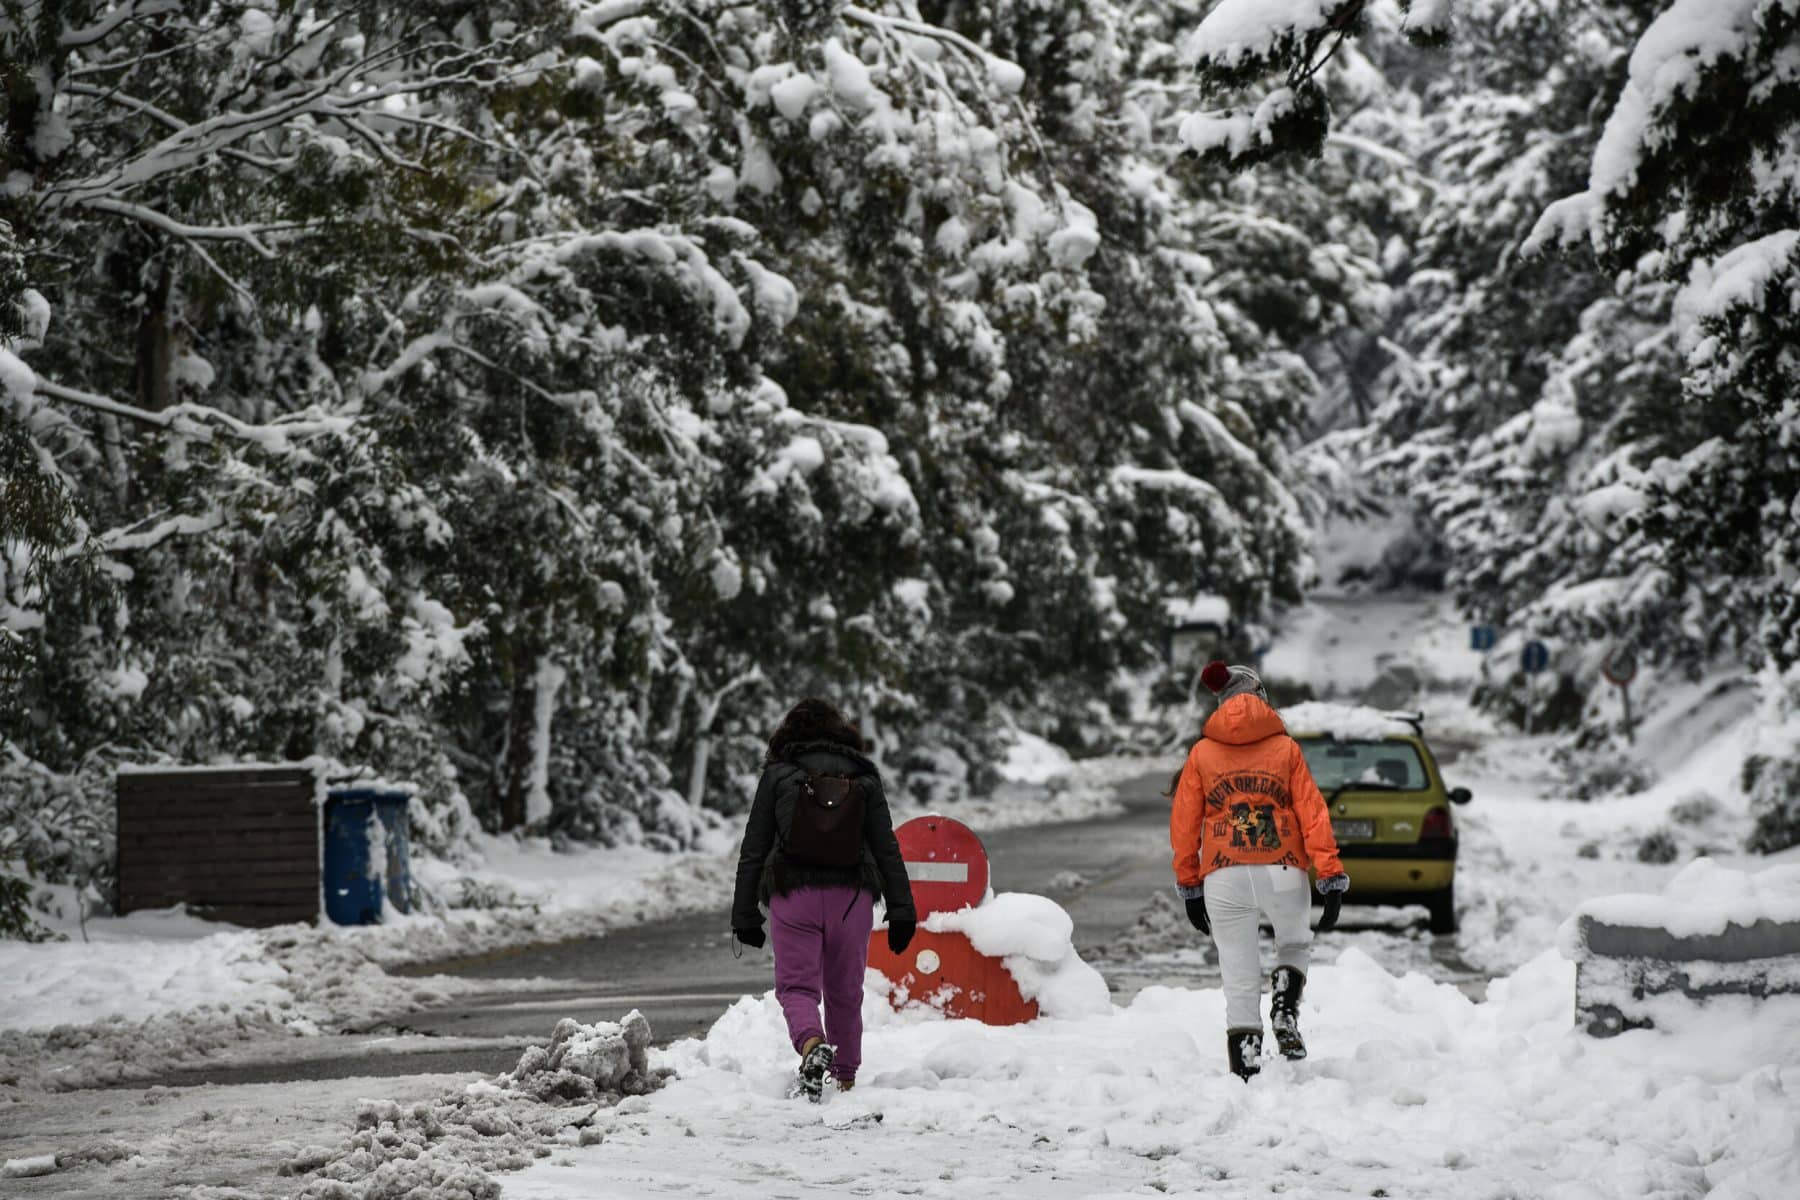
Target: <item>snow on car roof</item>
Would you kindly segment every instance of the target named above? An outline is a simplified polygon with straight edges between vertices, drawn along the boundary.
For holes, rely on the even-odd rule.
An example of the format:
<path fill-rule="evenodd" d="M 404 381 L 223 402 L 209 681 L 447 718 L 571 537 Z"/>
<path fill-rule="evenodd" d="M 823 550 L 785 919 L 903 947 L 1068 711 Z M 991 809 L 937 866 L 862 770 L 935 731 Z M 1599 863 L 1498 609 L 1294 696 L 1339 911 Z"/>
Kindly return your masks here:
<path fill-rule="evenodd" d="M 1319 734 L 1341 741 L 1381 740 L 1393 736 L 1412 736 L 1419 732 L 1411 715 L 1395 713 L 1358 705 L 1311 701 L 1289 706 L 1280 711 L 1290 734 Z"/>

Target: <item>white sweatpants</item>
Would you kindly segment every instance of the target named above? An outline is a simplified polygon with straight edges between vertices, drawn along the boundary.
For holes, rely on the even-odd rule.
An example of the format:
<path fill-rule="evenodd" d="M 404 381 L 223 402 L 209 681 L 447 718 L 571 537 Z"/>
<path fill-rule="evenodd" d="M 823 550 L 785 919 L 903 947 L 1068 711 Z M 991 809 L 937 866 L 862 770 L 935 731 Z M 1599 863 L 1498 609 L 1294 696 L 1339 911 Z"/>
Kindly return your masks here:
<path fill-rule="evenodd" d="M 1309 881 L 1307 871 L 1285 865 L 1237 865 L 1217 869 L 1204 878 L 1204 897 L 1219 958 L 1229 1029 L 1262 1029 L 1260 1000 L 1263 978 L 1259 949 L 1259 914 L 1267 917 L 1273 928 L 1276 946 L 1276 966 L 1290 966 L 1304 974 L 1309 967 L 1311 942 Z"/>

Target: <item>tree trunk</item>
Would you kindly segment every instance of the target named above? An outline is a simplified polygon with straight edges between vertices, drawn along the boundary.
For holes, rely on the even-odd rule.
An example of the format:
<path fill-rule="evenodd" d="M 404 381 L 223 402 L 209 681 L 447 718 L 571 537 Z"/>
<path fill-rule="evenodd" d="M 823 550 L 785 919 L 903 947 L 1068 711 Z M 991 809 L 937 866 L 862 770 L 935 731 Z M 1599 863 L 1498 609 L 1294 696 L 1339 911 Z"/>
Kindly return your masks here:
<path fill-rule="evenodd" d="M 167 408 L 171 399 L 170 371 L 173 357 L 173 339 L 169 310 L 169 301 L 172 288 L 172 272 L 166 258 L 158 269 L 157 283 L 147 293 L 137 332 L 136 363 L 137 404 L 154 412 Z"/>
<path fill-rule="evenodd" d="M 536 674 L 536 655 L 521 654 L 513 669 L 506 741 L 503 756 L 503 773 L 500 801 L 500 828 L 507 830 L 523 827 L 527 818 L 527 798 L 533 762 L 533 733 L 535 721 L 534 681 Z"/>

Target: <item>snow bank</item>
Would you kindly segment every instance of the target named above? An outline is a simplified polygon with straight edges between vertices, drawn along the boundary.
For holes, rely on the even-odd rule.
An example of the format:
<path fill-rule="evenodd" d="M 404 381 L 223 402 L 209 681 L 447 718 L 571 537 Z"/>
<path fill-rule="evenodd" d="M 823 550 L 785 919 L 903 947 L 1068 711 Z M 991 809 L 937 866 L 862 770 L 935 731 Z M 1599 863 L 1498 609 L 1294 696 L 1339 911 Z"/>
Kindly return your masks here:
<path fill-rule="evenodd" d="M 1296 735 L 1307 733 L 1326 735 L 1340 741 L 1380 740 L 1389 736 L 1408 736 L 1416 732 L 1410 723 L 1392 714 L 1363 706 L 1313 701 L 1289 706 L 1280 712 L 1289 732 Z"/>
<path fill-rule="evenodd" d="M 108 940 L 91 942 L 27 943 L 0 940 L 0 977 L 8 981 L 0 994 L 0 1029 L 40 1029 L 112 1019 L 134 1021 L 171 1011 L 292 1004 L 293 996 L 286 986 L 288 971 L 267 957 L 258 935 L 246 932 L 227 932 L 181 941 L 160 938 L 137 941 Z M 139 921 L 138 928 L 154 929 Z"/>
<path fill-rule="evenodd" d="M 1661 929 L 1676 937 L 1714 936 L 1724 933 L 1729 925 L 1750 926 L 1759 921 L 1800 922 L 1800 863 L 1776 865 L 1754 872 L 1727 868 L 1706 857 L 1694 859 L 1671 880 L 1660 894 L 1635 893 L 1605 896 L 1580 904 L 1574 917 L 1588 916 L 1606 925 Z"/>
<path fill-rule="evenodd" d="M 1416 974 L 1396 975 L 1352 949 L 1312 970 L 1303 1017 L 1312 1056 L 1298 1065 L 1274 1060 L 1247 1086 L 1226 1072 L 1220 991 L 1148 987 L 1126 1008 L 1002 1028 L 889 1010 L 877 988 L 866 994 L 864 1059 L 857 1088 L 821 1108 L 781 1102 L 795 1063 L 773 995 L 741 999 L 707 1034 L 651 1056 L 680 1075 L 649 1101 L 600 1113 L 605 1145 L 562 1153 L 505 1181 L 512 1199 L 645 1194 L 677 1182 L 695 1194 L 1059 1195 L 1366 1196 L 1396 1190 L 1415 1196 L 1502 1195 L 1617 1200 L 1672 1194 L 1774 1199 L 1800 1184 L 1793 1130 L 1800 1125 L 1800 998 L 1690 1012 L 1669 1027 L 1596 1042 L 1573 1032 L 1573 966 L 1550 952 L 1493 985 L 1487 1004 Z"/>
<path fill-rule="evenodd" d="M 1016 731 L 1012 745 L 1008 749 L 998 768 L 1002 777 L 1010 781 L 1029 784 L 1043 784 L 1054 778 L 1065 776 L 1073 766 L 1073 761 L 1066 751 L 1045 739 L 1023 731 Z"/>
<path fill-rule="evenodd" d="M 1060 905 L 1046 897 L 1022 893 L 1000 893 L 973 907 L 950 913 L 934 913 L 925 920 L 922 927 L 932 932 L 962 932 L 983 955 L 1000 958 L 1018 984 L 1023 998 L 1036 1001 L 1045 1017 L 1073 1017 L 1108 1012 L 1111 997 L 1104 979 L 1076 953 L 1073 944 L 1073 921 Z"/>

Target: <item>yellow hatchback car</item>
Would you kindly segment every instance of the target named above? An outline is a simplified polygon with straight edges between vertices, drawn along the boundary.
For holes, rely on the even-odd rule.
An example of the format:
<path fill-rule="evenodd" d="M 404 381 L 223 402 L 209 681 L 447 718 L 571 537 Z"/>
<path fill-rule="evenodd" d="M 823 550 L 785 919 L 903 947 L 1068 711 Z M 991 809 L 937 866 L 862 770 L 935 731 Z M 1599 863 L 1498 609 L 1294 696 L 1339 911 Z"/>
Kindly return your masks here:
<path fill-rule="evenodd" d="M 1458 835 L 1452 808 L 1473 799 L 1467 788 L 1447 789 L 1422 732 L 1422 714 L 1385 712 L 1356 706 L 1313 702 L 1292 705 L 1281 713 L 1291 735 L 1299 742 L 1310 771 L 1326 801 L 1340 855 L 1352 883 L 1345 902 L 1387 905 L 1425 905 L 1429 914 L 1432 934 L 1453 934 L 1457 928 L 1454 888 Z"/>

